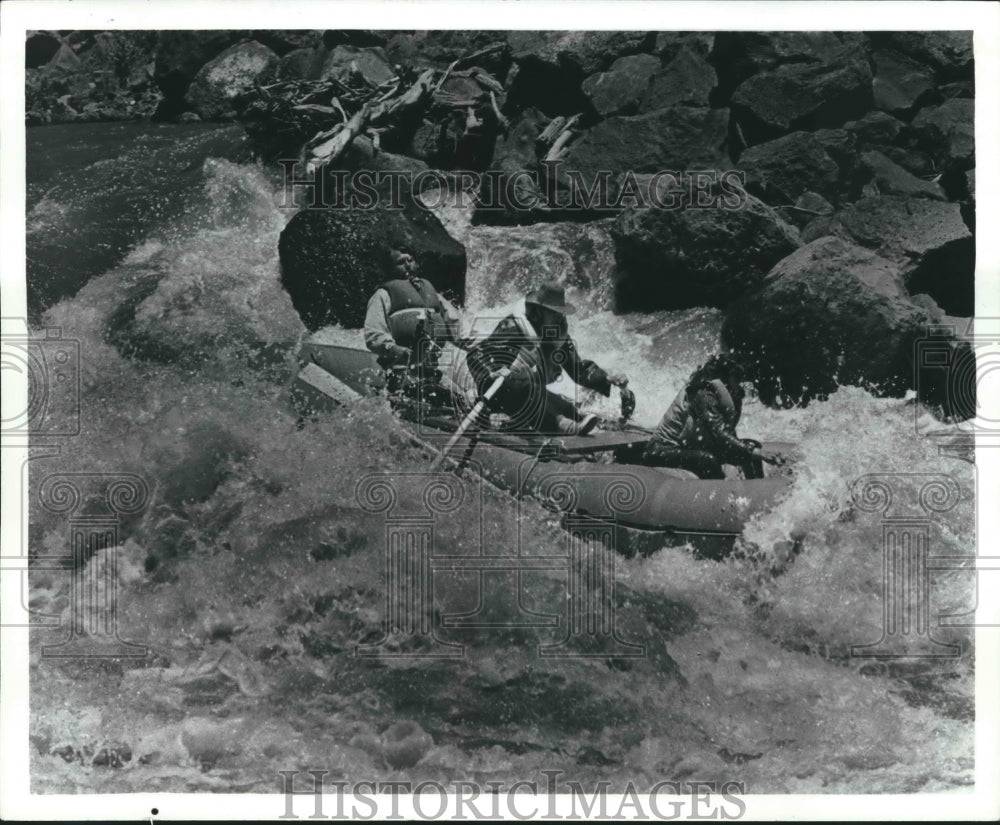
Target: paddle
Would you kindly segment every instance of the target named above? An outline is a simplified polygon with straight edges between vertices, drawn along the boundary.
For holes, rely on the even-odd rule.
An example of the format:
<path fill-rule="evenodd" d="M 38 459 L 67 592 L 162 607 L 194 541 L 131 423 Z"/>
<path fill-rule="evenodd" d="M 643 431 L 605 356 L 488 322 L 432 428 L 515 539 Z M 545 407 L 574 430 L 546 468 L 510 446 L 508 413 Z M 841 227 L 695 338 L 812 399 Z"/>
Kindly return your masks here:
<path fill-rule="evenodd" d="M 503 385 L 510 371 L 506 369 L 502 369 L 497 377 L 465 417 L 451 438 L 444 447 L 439 457 L 432 466 L 432 470 L 437 470 L 447 458 L 449 453 L 454 446 L 474 422 L 482 411 Z"/>

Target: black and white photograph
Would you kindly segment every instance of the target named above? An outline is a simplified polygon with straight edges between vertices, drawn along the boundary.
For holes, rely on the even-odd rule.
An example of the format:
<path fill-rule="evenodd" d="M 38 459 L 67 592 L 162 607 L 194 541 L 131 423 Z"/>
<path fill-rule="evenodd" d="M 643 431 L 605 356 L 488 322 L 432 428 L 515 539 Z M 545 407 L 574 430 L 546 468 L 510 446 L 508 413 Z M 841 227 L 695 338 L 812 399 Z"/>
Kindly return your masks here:
<path fill-rule="evenodd" d="M 997 818 L 1000 555 L 996 551 L 1000 402 L 1000 5 L 982 3 L 521 3 L 3 3 L 2 20 L 3 445 L 1 811 L 5 819 L 650 819 Z"/>

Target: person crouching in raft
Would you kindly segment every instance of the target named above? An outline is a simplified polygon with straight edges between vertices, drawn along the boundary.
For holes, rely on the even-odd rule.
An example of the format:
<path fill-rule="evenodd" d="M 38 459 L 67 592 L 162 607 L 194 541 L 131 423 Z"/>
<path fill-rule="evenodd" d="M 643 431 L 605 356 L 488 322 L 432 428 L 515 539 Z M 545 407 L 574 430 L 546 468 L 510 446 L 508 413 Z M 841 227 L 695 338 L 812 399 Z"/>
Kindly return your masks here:
<path fill-rule="evenodd" d="M 573 401 L 548 389 L 547 386 L 558 379 L 563 370 L 576 385 L 610 396 L 611 386 L 617 386 L 630 395 L 626 388 L 628 381 L 627 376 L 607 373 L 593 362 L 581 358 L 568 332 L 567 316 L 575 312 L 574 307 L 566 302 L 563 286 L 548 282 L 532 292 L 495 326 L 492 332 L 469 349 L 465 362 L 479 396 L 494 382 L 504 369 L 510 370 L 493 400 L 492 409 L 509 417 L 504 429 L 543 434 L 586 435 L 600 422 L 597 416 L 580 411 Z"/>
<path fill-rule="evenodd" d="M 387 250 L 383 264 L 390 278 L 377 289 L 368 302 L 364 325 L 364 337 L 367 348 L 378 356 L 378 363 L 387 373 L 387 391 L 391 394 L 419 394 L 420 389 L 441 380 L 437 367 L 437 355 L 444 342 L 459 340 L 459 320 L 455 308 L 438 293 L 430 282 L 419 275 L 419 265 L 408 248 L 392 247 Z"/>
<path fill-rule="evenodd" d="M 729 356 L 722 354 L 713 357 L 693 373 L 659 422 L 653 438 L 647 446 L 642 459 L 642 464 L 689 470 L 702 479 L 725 479 L 722 464 L 730 464 L 740 468 L 745 479 L 763 478 L 762 462 L 781 466 L 785 459 L 780 453 L 765 451 L 757 441 L 736 437 L 736 427 L 741 417 L 744 390 L 741 383 L 744 377 L 743 367 Z"/>

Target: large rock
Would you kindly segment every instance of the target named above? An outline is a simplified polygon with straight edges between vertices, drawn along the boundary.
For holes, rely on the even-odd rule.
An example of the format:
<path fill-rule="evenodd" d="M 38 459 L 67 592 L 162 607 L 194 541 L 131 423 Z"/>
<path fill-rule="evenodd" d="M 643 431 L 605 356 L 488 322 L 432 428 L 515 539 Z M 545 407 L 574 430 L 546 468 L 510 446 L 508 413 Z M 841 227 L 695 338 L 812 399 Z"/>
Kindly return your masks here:
<path fill-rule="evenodd" d="M 618 114 L 633 114 L 637 109 L 652 76 L 660 67 L 660 59 L 647 53 L 618 58 L 606 72 L 598 72 L 583 81 L 582 90 L 597 113 L 602 117 Z"/>
<path fill-rule="evenodd" d="M 463 246 L 449 236 L 435 216 L 407 201 L 405 210 L 371 209 L 305 209 L 296 214 L 281 233 L 279 244 L 282 283 L 306 327 L 312 331 L 336 323 L 348 327 L 362 327 L 367 302 L 373 292 L 387 277 L 380 263 L 385 246 L 404 243 L 413 253 L 426 277 L 447 297 L 460 303 L 465 299 L 466 254 Z"/>
<path fill-rule="evenodd" d="M 251 35 L 254 40 L 270 48 L 279 56 L 283 56 L 295 50 L 316 48 L 322 41 L 320 32 L 313 30 L 296 29 L 292 30 L 270 29 L 266 30 L 254 30 Z"/>
<path fill-rule="evenodd" d="M 912 111 L 921 99 L 934 88 L 934 78 L 933 71 L 925 65 L 897 53 L 886 50 L 876 50 L 873 55 L 875 70 L 873 81 L 873 101 L 876 109 L 886 112 L 905 115 Z"/>
<path fill-rule="evenodd" d="M 826 61 L 815 64 L 789 64 L 750 77 L 737 88 L 732 97 L 733 114 L 748 144 L 753 145 L 795 130 L 811 131 L 822 127 L 835 127 L 864 115 L 872 107 L 872 73 L 864 53 L 856 48 L 845 47 Z"/>
<path fill-rule="evenodd" d="M 932 156 L 939 170 L 948 171 L 964 171 L 975 166 L 974 100 L 957 98 L 937 106 L 921 109 L 910 125 L 920 147 Z"/>
<path fill-rule="evenodd" d="M 782 221 L 773 210 L 751 196 L 747 196 L 732 208 L 629 209 L 617 218 L 612 229 L 620 280 L 615 287 L 619 309 L 684 308 L 694 306 L 723 306 L 760 282 L 773 265 L 798 247 L 798 236 L 794 229 Z"/>
<path fill-rule="evenodd" d="M 883 40 L 893 48 L 933 67 L 940 81 L 972 79 L 974 61 L 972 35 L 972 31 L 894 31 L 872 35 L 879 40 Z"/>
<path fill-rule="evenodd" d="M 523 30 L 506 32 L 514 64 L 507 78 L 509 104 L 517 108 L 534 106 L 550 116 L 569 115 L 588 110 L 591 105 L 580 89 L 584 78 L 609 68 L 616 59 L 650 50 L 655 36 L 652 32 L 603 31 L 581 32 Z"/>
<path fill-rule="evenodd" d="M 560 183 L 566 184 L 565 171 L 574 170 L 581 174 L 585 186 L 591 187 L 601 172 L 611 171 L 613 178 L 622 173 L 655 173 L 663 170 L 724 169 L 731 165 L 725 147 L 728 130 L 728 111 L 682 106 L 676 106 L 635 116 L 610 118 L 592 127 L 571 146 L 562 160 Z"/>
<path fill-rule="evenodd" d="M 325 58 L 318 79 L 335 79 L 345 83 L 351 80 L 355 75 L 359 75 L 364 81 L 373 86 L 378 86 L 392 78 L 395 73 L 382 49 L 376 47 L 360 48 L 349 45 L 338 45 L 333 48 Z"/>
<path fill-rule="evenodd" d="M 773 205 L 793 203 L 803 192 L 811 191 L 819 194 L 828 200 L 835 202 L 839 200 L 840 168 L 827 151 L 822 142 L 811 133 L 803 132 L 794 132 L 780 138 L 751 147 L 740 156 L 739 167 L 746 172 L 746 184 L 748 189 Z"/>
<path fill-rule="evenodd" d="M 843 239 L 827 236 L 802 247 L 773 267 L 760 288 L 744 296 L 729 309 L 721 332 L 725 345 L 748 356 L 754 367 L 754 380 L 762 400 L 767 404 L 788 405 L 825 397 L 840 385 L 862 385 L 882 394 L 901 395 L 913 384 L 913 343 L 923 336 L 933 313 L 910 302 L 898 265 Z"/>
<path fill-rule="evenodd" d="M 41 67 L 50 61 L 60 49 L 63 44 L 62 40 L 56 33 L 44 31 L 27 32 L 25 44 L 25 69 L 31 69 Z"/>
<path fill-rule="evenodd" d="M 232 112 L 234 98 L 275 74 L 279 58 L 272 50 L 253 40 L 232 46 L 204 65 L 192 81 L 185 97 L 187 104 L 204 119 L 218 119 L 226 117 Z"/>
<path fill-rule="evenodd" d="M 514 224 L 530 222 L 531 218 L 506 199 L 507 182 L 510 176 L 522 171 L 531 172 L 539 167 L 535 142 L 550 120 L 537 109 L 530 108 L 522 113 L 507 132 L 500 135 L 495 144 L 490 168 L 504 173 L 497 182 L 492 176 L 483 176 L 473 220 L 480 224 Z M 544 195 L 534 184 L 534 177 L 520 176 L 524 186 L 530 189 L 530 199 L 541 201 Z M 520 198 L 523 202 L 528 198 Z"/>
<path fill-rule="evenodd" d="M 845 123 L 843 128 L 855 137 L 857 147 L 859 151 L 864 151 L 892 146 L 906 126 L 902 121 L 885 112 L 879 111 L 871 111 L 861 119 Z"/>
<path fill-rule="evenodd" d="M 189 84 L 204 64 L 238 41 L 250 36 L 248 31 L 223 30 L 165 30 L 159 32 L 155 51 L 154 80 L 168 100 L 181 101 Z"/>
<path fill-rule="evenodd" d="M 869 151 L 861 154 L 856 169 L 856 176 L 853 186 L 854 192 L 860 192 L 867 186 L 873 186 L 881 194 L 929 198 L 942 201 L 947 200 L 945 193 L 938 183 L 918 178 L 891 160 L 879 151 Z"/>
<path fill-rule="evenodd" d="M 700 106 L 709 106 L 710 95 L 716 84 L 715 70 L 707 60 L 693 48 L 686 47 L 679 50 L 675 57 L 654 75 L 640 102 L 639 111 L 646 112 L 681 104 Z"/>
<path fill-rule="evenodd" d="M 892 261 L 899 269 L 910 293 L 929 293 L 949 315 L 971 315 L 974 310 L 974 240 L 962 217 L 959 203 L 946 203 L 924 198 L 885 195 L 863 198 L 838 213 L 833 224 L 833 232 L 876 252 L 881 257 Z"/>
<path fill-rule="evenodd" d="M 717 67 L 721 95 L 723 102 L 727 101 L 735 88 L 747 78 L 759 72 L 771 70 L 786 64 L 813 64 L 827 61 L 839 53 L 845 43 L 833 32 L 813 31 L 792 31 L 788 32 L 717 32 L 709 59 Z"/>

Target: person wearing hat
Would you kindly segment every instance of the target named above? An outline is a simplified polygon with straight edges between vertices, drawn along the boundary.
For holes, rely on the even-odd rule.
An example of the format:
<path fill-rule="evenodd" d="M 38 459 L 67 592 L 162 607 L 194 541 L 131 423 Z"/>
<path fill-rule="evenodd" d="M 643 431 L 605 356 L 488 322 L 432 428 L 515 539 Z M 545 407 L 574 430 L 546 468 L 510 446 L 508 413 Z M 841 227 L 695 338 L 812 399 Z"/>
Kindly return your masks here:
<path fill-rule="evenodd" d="M 741 364 L 731 356 L 720 353 L 694 371 L 662 418 L 643 455 L 642 462 L 649 466 L 662 466 L 689 470 L 702 479 L 724 479 L 725 475 L 722 464 L 729 464 L 740 467 L 746 479 L 763 477 L 762 462 L 779 465 L 784 464 L 784 458 L 780 453 L 765 451 L 757 441 L 736 437 L 736 428 L 742 412 L 744 370 Z"/>
<path fill-rule="evenodd" d="M 567 316 L 575 313 L 575 308 L 566 302 L 564 288 L 556 283 L 545 283 L 525 297 L 524 301 L 498 323 L 490 334 L 469 349 L 466 361 L 478 394 L 482 394 L 505 368 L 509 371 L 494 400 L 494 408 L 508 417 L 507 429 L 566 435 L 586 435 L 599 423 L 596 416 L 581 412 L 573 401 L 546 388 L 564 372 L 577 385 L 609 397 L 612 385 L 625 389 L 629 380 L 624 375 L 608 374 L 593 362 L 580 357 L 575 344 L 568 332 Z"/>
<path fill-rule="evenodd" d="M 419 265 L 409 250 L 403 247 L 386 247 L 383 266 L 389 278 L 374 292 L 367 305 L 364 327 L 364 337 L 367 348 L 378 356 L 378 363 L 387 373 L 387 384 L 390 392 L 397 392 L 406 385 L 408 376 L 414 379 L 410 384 L 417 387 L 436 374 L 436 352 L 445 341 L 457 341 L 459 328 L 458 316 L 453 306 L 439 295 L 431 283 L 419 275 Z"/>

